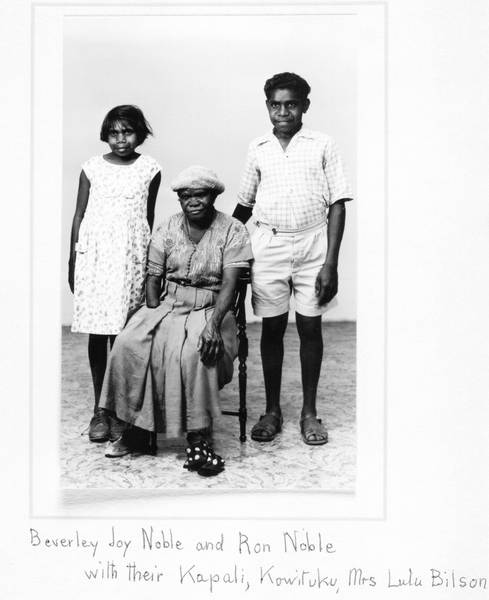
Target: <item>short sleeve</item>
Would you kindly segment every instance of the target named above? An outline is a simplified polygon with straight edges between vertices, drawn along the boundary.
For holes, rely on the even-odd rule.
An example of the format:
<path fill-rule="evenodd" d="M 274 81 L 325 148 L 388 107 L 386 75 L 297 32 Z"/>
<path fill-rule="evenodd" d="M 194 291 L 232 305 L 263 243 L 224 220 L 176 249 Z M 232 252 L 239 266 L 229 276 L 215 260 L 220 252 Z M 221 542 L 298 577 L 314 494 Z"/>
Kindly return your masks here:
<path fill-rule="evenodd" d="M 146 156 L 148 167 L 150 178 L 151 179 L 153 179 L 156 174 L 162 170 L 160 164 L 153 158 L 149 156 Z"/>
<path fill-rule="evenodd" d="M 83 170 L 89 181 L 92 181 L 93 177 L 94 167 L 95 157 L 92 157 L 86 161 L 81 165 L 81 169 Z"/>
<path fill-rule="evenodd" d="M 257 163 L 256 156 L 256 149 L 253 143 L 249 146 L 244 169 L 242 174 L 238 194 L 238 203 L 244 206 L 250 207 L 254 207 L 257 190 L 260 180 L 260 174 Z"/>
<path fill-rule="evenodd" d="M 166 264 L 165 238 L 168 230 L 168 221 L 163 221 L 156 229 L 153 234 L 149 245 L 147 265 L 147 274 L 159 277 L 163 276 L 165 272 Z"/>
<path fill-rule="evenodd" d="M 328 186 L 328 195 L 327 199 L 328 206 L 340 200 L 352 200 L 352 190 L 346 174 L 343 161 L 339 153 L 336 143 L 332 138 L 328 138 L 324 151 L 323 162 L 323 166 Z"/>
<path fill-rule="evenodd" d="M 248 231 L 244 225 L 236 219 L 233 218 L 229 229 L 223 254 L 223 268 L 232 267 L 248 267 L 250 262 L 253 258 L 251 247 L 250 237 Z"/>

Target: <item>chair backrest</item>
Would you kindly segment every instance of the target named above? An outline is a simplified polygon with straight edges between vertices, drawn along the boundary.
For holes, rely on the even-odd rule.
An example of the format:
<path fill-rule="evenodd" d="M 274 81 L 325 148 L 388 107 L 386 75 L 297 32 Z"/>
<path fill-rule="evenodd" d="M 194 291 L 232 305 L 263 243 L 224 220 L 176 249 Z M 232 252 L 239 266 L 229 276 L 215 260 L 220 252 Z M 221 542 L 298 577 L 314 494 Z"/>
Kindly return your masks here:
<path fill-rule="evenodd" d="M 250 268 L 242 268 L 239 276 L 236 288 L 233 310 L 237 321 L 238 326 L 246 324 L 245 304 L 245 300 L 247 291 L 247 287 L 250 282 Z"/>

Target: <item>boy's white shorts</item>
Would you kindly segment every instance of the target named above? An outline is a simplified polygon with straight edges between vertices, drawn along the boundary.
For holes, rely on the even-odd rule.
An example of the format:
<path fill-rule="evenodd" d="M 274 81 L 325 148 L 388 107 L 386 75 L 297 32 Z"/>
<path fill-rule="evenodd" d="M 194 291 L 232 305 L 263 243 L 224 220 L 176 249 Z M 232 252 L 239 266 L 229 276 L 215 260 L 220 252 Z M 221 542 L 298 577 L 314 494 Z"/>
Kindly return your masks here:
<path fill-rule="evenodd" d="M 327 250 L 327 223 L 321 223 L 313 228 L 303 231 L 291 233 L 278 231 L 274 233 L 270 227 L 258 224 L 251 236 L 251 241 L 254 259 L 251 272 L 252 288 L 252 304 L 255 315 L 262 317 L 274 317 L 288 312 L 291 293 L 294 293 L 295 311 L 304 316 L 319 316 L 327 310 L 327 305 L 319 306 L 315 292 L 315 284 L 317 276 L 325 261 Z"/>

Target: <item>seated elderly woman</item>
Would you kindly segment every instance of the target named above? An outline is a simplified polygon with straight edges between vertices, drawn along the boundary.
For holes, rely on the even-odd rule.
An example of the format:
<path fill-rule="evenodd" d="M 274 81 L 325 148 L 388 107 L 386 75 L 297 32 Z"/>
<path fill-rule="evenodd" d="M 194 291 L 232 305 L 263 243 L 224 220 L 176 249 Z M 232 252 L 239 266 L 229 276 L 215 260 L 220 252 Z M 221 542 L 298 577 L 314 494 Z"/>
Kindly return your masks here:
<path fill-rule="evenodd" d="M 146 304 L 135 312 L 115 341 L 110 355 L 100 403 L 101 407 L 114 413 L 121 422 L 152 432 L 164 432 L 171 438 L 187 432 L 187 458 L 184 467 L 206 477 L 223 471 L 225 461 L 212 450 L 210 433 L 213 418 L 220 415 L 219 390 L 232 379 L 233 361 L 237 354 L 236 322 L 230 311 L 240 270 L 248 266 L 252 256 L 247 229 L 238 221 L 214 208 L 215 197 L 224 191 L 224 186 L 215 173 L 203 167 L 195 166 L 184 170 L 171 185 L 177 193 L 183 211 L 165 220 L 154 232 L 149 249 L 146 288 Z M 129 428 L 119 438 L 109 444 L 106 457 L 119 457 L 131 452 Z"/>

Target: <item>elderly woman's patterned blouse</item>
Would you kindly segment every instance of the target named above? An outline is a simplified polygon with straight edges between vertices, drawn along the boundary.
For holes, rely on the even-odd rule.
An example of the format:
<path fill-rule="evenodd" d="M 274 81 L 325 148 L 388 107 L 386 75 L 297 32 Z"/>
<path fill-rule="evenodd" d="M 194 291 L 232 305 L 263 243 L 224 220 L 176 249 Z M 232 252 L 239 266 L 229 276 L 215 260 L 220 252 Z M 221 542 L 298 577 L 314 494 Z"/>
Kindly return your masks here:
<path fill-rule="evenodd" d="M 186 218 L 183 212 L 174 215 L 161 223 L 153 234 L 149 249 L 147 271 L 149 275 L 162 276 L 172 282 L 219 291 L 222 281 L 223 269 L 230 267 L 248 267 L 252 258 L 251 246 L 248 232 L 245 226 L 236 219 L 217 210 L 215 218 L 199 242 L 195 243 L 189 238 Z"/>

